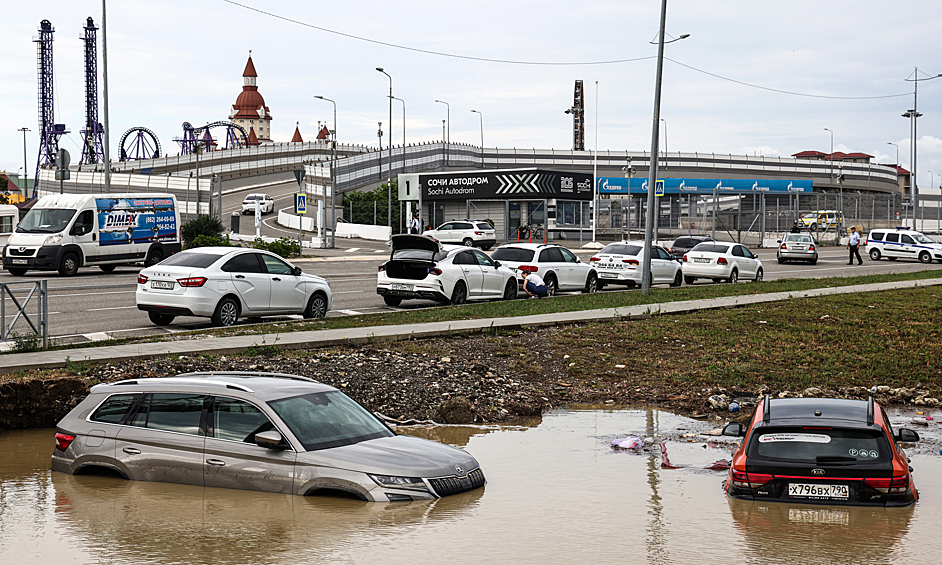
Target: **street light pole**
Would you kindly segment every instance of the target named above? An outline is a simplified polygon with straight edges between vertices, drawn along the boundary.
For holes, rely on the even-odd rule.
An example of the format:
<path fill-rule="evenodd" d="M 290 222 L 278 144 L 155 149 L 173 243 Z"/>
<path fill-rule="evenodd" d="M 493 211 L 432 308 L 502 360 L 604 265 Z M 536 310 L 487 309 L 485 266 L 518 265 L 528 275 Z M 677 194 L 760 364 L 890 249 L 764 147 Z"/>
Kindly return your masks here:
<path fill-rule="evenodd" d="M 445 132 L 443 130 L 443 140 L 446 144 L 446 166 L 448 166 L 450 159 L 449 160 L 450 154 L 450 104 L 445 101 L 436 99 L 435 102 L 445 104 L 446 106 L 447 130 L 447 136 L 444 136 Z"/>
<path fill-rule="evenodd" d="M 665 144 L 664 142 L 665 156 L 664 169 L 666 170 L 668 167 L 668 127 L 666 119 L 661 118 L 660 120 L 664 125 L 664 138 Z"/>
<path fill-rule="evenodd" d="M 331 168 L 330 172 L 331 180 L 331 186 L 329 199 L 330 209 L 330 219 L 329 223 L 331 231 L 331 239 L 329 247 L 334 249 L 335 245 L 335 230 L 336 226 L 334 210 L 335 189 L 336 175 L 335 177 L 336 161 L 337 127 L 337 106 L 335 101 L 316 94 L 315 98 L 331 102 L 333 105 L 333 121 L 334 127 L 331 133 Z M 326 235 L 324 241 L 326 248 Z"/>
<path fill-rule="evenodd" d="M 388 146 L 389 150 L 388 159 L 389 163 L 388 166 L 389 171 L 388 178 L 388 224 L 392 231 L 392 209 L 391 202 L 392 188 L 391 184 L 392 178 L 391 174 L 392 172 L 392 113 L 393 87 L 393 81 L 391 76 L 381 67 L 377 67 L 376 70 L 387 76 L 389 79 L 389 127 Z"/>
<path fill-rule="evenodd" d="M 823 128 L 824 130 L 829 131 L 830 135 L 830 150 L 829 159 L 830 163 L 829 168 L 829 182 L 833 175 L 833 131 L 828 128 Z"/>
<path fill-rule="evenodd" d="M 649 163 L 649 180 L 647 190 L 647 203 L 644 252 L 642 275 L 642 295 L 650 293 L 651 271 L 652 239 L 653 224 L 655 220 L 655 185 L 658 174 L 658 152 L 661 92 L 662 83 L 664 52 L 666 18 L 667 0 L 662 0 L 658 40 L 658 49 L 654 107 L 652 123 L 652 129 L 651 150 Z M 676 41 L 689 37 L 689 34 L 685 34 L 670 42 Z"/>
<path fill-rule="evenodd" d="M 23 132 L 24 161 L 24 165 L 23 170 L 24 180 L 23 184 L 24 188 L 24 196 L 26 191 L 27 173 L 27 148 L 26 133 L 32 131 L 28 128 L 24 127 L 17 130 Z"/>
<path fill-rule="evenodd" d="M 479 114 L 480 121 L 481 141 L 481 167 L 484 168 L 484 147 L 483 124 L 483 113 L 473 109 L 469 111 Z"/>
<path fill-rule="evenodd" d="M 111 193 L 110 148 L 109 96 L 108 93 L 107 33 L 106 12 L 106 0 L 102 0 L 102 23 L 101 27 L 102 37 L 102 82 L 103 104 L 104 156 L 104 193 Z M 98 124 L 93 124 L 94 128 Z"/>

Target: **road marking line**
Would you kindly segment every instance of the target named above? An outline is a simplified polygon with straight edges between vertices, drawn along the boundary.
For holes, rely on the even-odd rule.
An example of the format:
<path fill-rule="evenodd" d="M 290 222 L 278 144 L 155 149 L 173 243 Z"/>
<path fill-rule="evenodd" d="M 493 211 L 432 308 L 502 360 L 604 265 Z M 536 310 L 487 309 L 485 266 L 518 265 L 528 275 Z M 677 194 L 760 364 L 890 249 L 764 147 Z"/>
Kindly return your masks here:
<path fill-rule="evenodd" d="M 345 252 L 349 253 L 354 252 L 359 250 L 361 248 L 348 248 L 350 249 L 346 249 Z"/>
<path fill-rule="evenodd" d="M 384 253 L 388 250 L 379 249 L 377 250 L 375 250 L 374 253 Z"/>
<path fill-rule="evenodd" d="M 82 334 L 82 336 L 89 340 L 93 342 L 98 341 L 102 341 L 112 339 L 106 332 L 96 332 L 94 333 L 86 334 Z"/>
<path fill-rule="evenodd" d="M 124 309 L 133 309 L 138 307 L 136 305 L 134 306 L 109 307 L 93 309 L 89 309 L 87 310 L 88 312 L 99 311 L 111 310 Z"/>
<path fill-rule="evenodd" d="M 359 315 L 363 313 L 358 311 L 352 310 L 336 310 L 335 312 L 341 313 L 347 315 Z"/>

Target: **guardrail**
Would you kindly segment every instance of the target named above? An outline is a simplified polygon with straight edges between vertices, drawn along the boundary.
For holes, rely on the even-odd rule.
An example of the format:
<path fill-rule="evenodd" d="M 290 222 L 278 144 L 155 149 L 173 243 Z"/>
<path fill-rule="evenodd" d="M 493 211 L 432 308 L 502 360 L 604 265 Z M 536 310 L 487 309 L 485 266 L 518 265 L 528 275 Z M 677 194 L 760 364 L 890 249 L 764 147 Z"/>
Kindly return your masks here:
<path fill-rule="evenodd" d="M 13 331 L 15 324 L 23 318 L 36 336 L 41 337 L 43 350 L 48 346 L 48 293 L 47 280 L 31 282 L 0 283 L 0 340 L 8 341 L 12 338 L 17 339 L 20 335 Z M 16 308 L 16 313 L 8 325 L 7 320 L 7 302 L 8 298 Z M 35 296 L 37 307 L 35 323 L 30 314 L 26 310 L 30 302 Z M 15 295 L 13 289 L 18 289 L 23 287 L 31 287 L 22 302 Z"/>

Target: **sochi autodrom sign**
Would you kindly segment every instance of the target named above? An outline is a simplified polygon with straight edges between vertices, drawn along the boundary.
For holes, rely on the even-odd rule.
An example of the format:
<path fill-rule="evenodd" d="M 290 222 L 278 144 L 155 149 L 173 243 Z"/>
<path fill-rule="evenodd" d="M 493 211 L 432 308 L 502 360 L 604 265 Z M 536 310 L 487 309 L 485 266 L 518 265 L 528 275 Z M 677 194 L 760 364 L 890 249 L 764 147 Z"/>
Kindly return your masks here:
<path fill-rule="evenodd" d="M 498 199 L 555 199 L 592 200 L 592 176 L 584 173 L 549 171 L 534 169 L 518 170 L 419 174 L 419 181 L 424 199 L 431 200 Z"/>

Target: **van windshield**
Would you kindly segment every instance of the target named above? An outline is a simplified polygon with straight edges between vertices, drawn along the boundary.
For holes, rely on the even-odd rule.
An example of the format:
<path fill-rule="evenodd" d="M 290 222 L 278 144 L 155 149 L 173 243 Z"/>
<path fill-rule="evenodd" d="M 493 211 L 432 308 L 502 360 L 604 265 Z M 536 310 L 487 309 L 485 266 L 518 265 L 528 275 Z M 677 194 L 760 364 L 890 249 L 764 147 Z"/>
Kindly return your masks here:
<path fill-rule="evenodd" d="M 77 210 L 67 209 L 42 209 L 32 208 L 18 225 L 15 231 L 18 233 L 58 233 L 63 231 L 68 225 L 70 221 L 75 214 Z"/>

